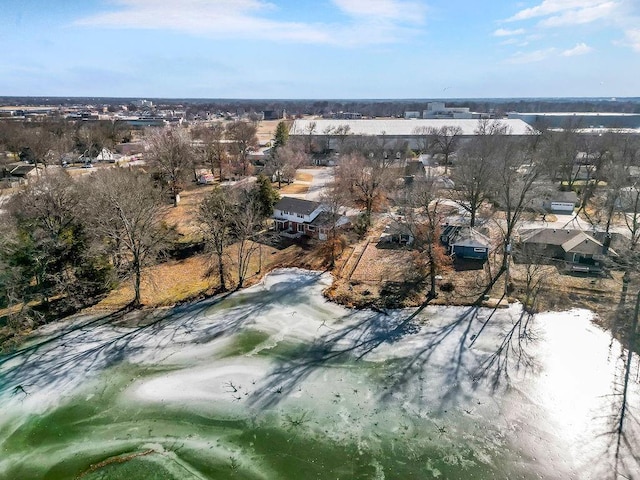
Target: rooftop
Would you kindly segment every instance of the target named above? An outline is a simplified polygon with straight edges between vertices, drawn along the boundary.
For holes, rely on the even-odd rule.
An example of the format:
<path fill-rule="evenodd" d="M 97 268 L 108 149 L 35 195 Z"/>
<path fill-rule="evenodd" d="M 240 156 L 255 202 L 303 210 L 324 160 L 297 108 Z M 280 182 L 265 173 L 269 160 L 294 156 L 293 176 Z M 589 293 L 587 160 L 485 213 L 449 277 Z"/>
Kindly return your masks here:
<path fill-rule="evenodd" d="M 462 135 L 469 136 L 476 136 L 480 121 L 476 119 L 370 119 L 357 120 L 325 119 L 296 119 L 293 124 L 290 131 L 290 135 L 309 135 L 311 126 L 315 123 L 314 135 L 326 135 L 326 132 L 337 127 L 349 126 L 349 135 L 377 135 L 400 136 L 415 136 L 417 130 L 425 128 L 458 127 L 462 128 Z M 519 119 L 500 119 L 499 123 L 508 127 L 510 135 L 527 135 L 532 133 L 531 126 Z"/>
<path fill-rule="evenodd" d="M 291 197 L 285 197 L 287 196 L 281 198 L 279 202 L 274 206 L 274 209 L 284 211 L 303 214 L 304 215 L 309 215 L 319 207 L 322 203 Z"/>

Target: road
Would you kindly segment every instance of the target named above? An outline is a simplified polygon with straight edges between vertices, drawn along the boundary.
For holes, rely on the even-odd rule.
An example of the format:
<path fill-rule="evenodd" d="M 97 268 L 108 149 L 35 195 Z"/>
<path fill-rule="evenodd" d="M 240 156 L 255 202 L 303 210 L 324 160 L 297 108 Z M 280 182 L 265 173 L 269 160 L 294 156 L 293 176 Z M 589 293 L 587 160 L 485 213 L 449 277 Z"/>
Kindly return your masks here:
<path fill-rule="evenodd" d="M 582 230 L 586 232 L 602 231 L 605 229 L 601 227 L 596 228 L 589 222 L 575 215 L 567 214 L 555 214 L 556 220 L 552 222 L 545 220 L 525 221 L 521 223 L 519 227 L 522 231 L 523 229 L 544 228 L 571 229 Z M 610 227 L 610 232 L 629 236 L 629 229 L 623 225 L 617 224 Z"/>

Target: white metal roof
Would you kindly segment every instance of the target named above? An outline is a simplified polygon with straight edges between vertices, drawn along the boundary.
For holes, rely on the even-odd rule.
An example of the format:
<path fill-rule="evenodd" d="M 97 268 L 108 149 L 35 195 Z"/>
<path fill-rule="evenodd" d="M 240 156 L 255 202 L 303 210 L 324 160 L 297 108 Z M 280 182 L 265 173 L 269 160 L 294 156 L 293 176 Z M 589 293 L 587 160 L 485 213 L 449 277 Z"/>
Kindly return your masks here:
<path fill-rule="evenodd" d="M 460 127 L 464 136 L 475 136 L 479 126 L 479 120 L 475 119 L 363 119 L 353 120 L 331 119 L 296 119 L 290 130 L 290 135 L 309 135 L 311 125 L 315 123 L 314 135 L 323 135 L 330 129 L 342 126 L 349 126 L 349 135 L 377 135 L 400 136 L 413 136 L 417 134 L 415 130 L 429 127 L 440 128 L 445 126 Z M 495 121 L 507 126 L 510 135 L 526 135 L 531 133 L 531 126 L 519 119 L 501 119 Z"/>

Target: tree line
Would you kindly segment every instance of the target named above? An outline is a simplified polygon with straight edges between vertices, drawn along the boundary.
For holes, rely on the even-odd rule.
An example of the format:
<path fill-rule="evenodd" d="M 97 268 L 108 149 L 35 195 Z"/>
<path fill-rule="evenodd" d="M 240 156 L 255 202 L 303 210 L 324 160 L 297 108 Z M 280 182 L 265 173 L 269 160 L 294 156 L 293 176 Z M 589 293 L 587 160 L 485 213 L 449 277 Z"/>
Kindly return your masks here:
<path fill-rule="evenodd" d="M 20 308 L 11 315 L 17 324 L 33 324 L 68 313 L 95 302 L 125 279 L 130 279 L 134 288 L 130 308 L 141 306 L 141 284 L 145 269 L 167 257 L 178 240 L 176 229 L 163 220 L 168 207 L 166 191 L 151 176 L 142 171 L 126 168 L 110 168 L 74 180 L 64 171 L 48 172 L 16 194 L 3 206 L 6 211 L 0 218 L 0 307 Z M 199 218 L 205 240 L 220 261 L 219 279 L 222 291 L 229 287 L 223 260 L 229 245 L 234 244 L 237 287 L 242 287 L 248 273 L 249 263 L 257 247 L 253 241 L 262 228 L 279 197 L 266 177 L 260 176 L 254 184 L 241 187 L 216 187 L 199 207 Z"/>
<path fill-rule="evenodd" d="M 415 133 L 421 137 L 420 152 L 429 154 L 434 173 L 407 177 L 405 173 L 411 160 L 411 152 L 397 156 L 407 145 L 388 144 L 383 137 L 349 139 L 336 167 L 336 186 L 349 204 L 362 210 L 358 224 L 362 225 L 364 231 L 371 225 L 373 212 L 385 212 L 391 205 L 401 212 L 402 226 L 415 240 L 415 248 L 426 253 L 425 267 L 429 268 L 433 295 L 436 275 L 448 264 L 440 249 L 439 229 L 453 201 L 458 208 L 467 212 L 470 228 L 489 221 L 501 234 L 501 246 L 497 251 L 501 257 L 498 270 L 491 273 L 487 291 L 504 275 L 508 274 L 509 260 L 523 220 L 533 214 L 543 212 L 542 201 L 561 189 L 578 193 L 579 205 L 577 213 L 590 222 L 594 228 L 610 235 L 614 219 L 626 229 L 615 268 L 624 268 L 629 279 L 633 270 L 625 259 L 634 256 L 640 236 L 640 190 L 636 184 L 640 179 L 640 140 L 637 136 L 616 134 L 588 135 L 575 129 L 536 131 L 521 137 L 510 135 L 506 126 L 498 121 L 481 121 L 473 138 L 463 140 L 454 127 Z M 421 164 L 416 172 L 423 172 Z"/>

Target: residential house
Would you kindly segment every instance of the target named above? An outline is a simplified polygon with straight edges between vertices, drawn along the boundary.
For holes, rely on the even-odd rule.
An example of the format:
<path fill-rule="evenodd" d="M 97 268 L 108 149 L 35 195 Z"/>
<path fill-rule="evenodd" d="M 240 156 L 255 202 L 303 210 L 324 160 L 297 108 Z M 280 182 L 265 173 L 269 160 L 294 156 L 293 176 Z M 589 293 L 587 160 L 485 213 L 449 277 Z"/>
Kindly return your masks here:
<path fill-rule="evenodd" d="M 407 225 L 401 222 L 395 222 L 386 226 L 379 238 L 379 244 L 385 244 L 412 245 L 414 241 L 414 237 Z"/>
<path fill-rule="evenodd" d="M 489 238 L 478 230 L 469 226 L 453 225 L 447 225 L 442 228 L 440 239 L 444 246 L 447 247 L 449 254 L 460 259 L 475 260 L 479 260 L 483 262 L 487 260 L 491 249 L 491 242 Z"/>
<path fill-rule="evenodd" d="M 323 207 L 321 203 L 297 198 L 284 196 L 280 200 L 274 207 L 273 219 L 276 231 L 282 232 L 285 236 L 298 237 L 305 235 L 319 238 L 321 225 L 314 222 L 323 211 Z M 323 225 L 322 232 L 326 239 L 327 229 Z"/>
<path fill-rule="evenodd" d="M 520 255 L 528 256 L 542 263 L 547 262 L 559 261 L 563 262 L 569 271 L 574 271 L 592 273 L 602 272 L 604 261 L 607 256 L 617 256 L 616 252 L 610 248 L 610 239 L 603 237 L 601 242 L 595 236 L 581 230 L 567 229 L 542 228 L 525 231 L 520 238 Z"/>
<path fill-rule="evenodd" d="M 0 171 L 0 178 L 3 178 L 7 184 L 16 184 L 28 183 L 29 179 L 37 177 L 43 169 L 39 166 L 22 162 L 6 164 Z"/>
<path fill-rule="evenodd" d="M 145 145 L 141 142 L 131 142 L 129 143 L 122 143 L 115 145 L 115 150 L 119 153 L 123 155 L 131 155 L 140 154 L 145 152 Z"/>
<path fill-rule="evenodd" d="M 121 155 L 116 155 L 108 149 L 106 148 L 102 148 L 102 149 L 97 155 L 94 160 L 95 161 L 102 161 L 111 163 L 115 163 L 117 159 Z"/>

